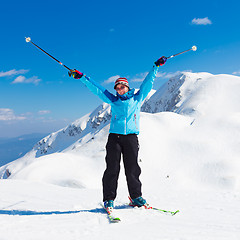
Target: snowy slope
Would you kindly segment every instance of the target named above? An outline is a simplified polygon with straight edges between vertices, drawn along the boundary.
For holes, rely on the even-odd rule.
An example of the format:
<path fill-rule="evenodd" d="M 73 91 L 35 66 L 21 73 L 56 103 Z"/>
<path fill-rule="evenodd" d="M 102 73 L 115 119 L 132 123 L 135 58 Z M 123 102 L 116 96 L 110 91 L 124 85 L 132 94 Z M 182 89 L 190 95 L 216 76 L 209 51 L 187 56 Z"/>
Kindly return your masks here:
<path fill-rule="evenodd" d="M 49 136 L 22 158 L 0 168 L 0 174 L 4 175 L 7 168 L 11 174 L 8 180 L 0 180 L 0 191 L 5 193 L 0 199 L 1 208 L 0 213 L 0 232 L 7 233 L 7 237 L 0 235 L 0 239 L 105 239 L 109 237 L 116 239 L 131 239 L 137 236 L 141 239 L 231 239 L 236 240 L 240 238 L 240 226 L 238 222 L 240 215 L 239 203 L 240 197 L 240 165 L 239 161 L 240 151 L 240 94 L 240 78 L 229 75 L 214 75 L 207 73 L 184 73 L 172 79 L 160 89 L 142 106 L 140 142 L 140 163 L 142 171 L 143 194 L 151 205 L 162 208 L 173 210 L 179 209 L 180 213 L 173 217 L 165 216 L 155 212 L 124 208 L 128 194 L 123 170 L 120 175 L 116 214 L 123 220 L 120 224 L 109 226 L 107 219 L 99 204 L 102 200 L 101 185 L 101 180 L 105 165 L 105 146 L 108 134 L 110 111 L 107 105 L 102 105 L 95 111 L 56 133 Z M 42 149 L 48 150 L 45 154 L 39 154 Z"/>
<path fill-rule="evenodd" d="M 239 214 L 239 204 L 240 196 L 230 192 L 208 191 L 181 191 L 177 188 L 166 185 L 161 185 L 161 190 L 156 192 L 151 187 L 147 192 L 147 196 L 151 201 L 152 205 L 174 210 L 179 207 L 180 211 L 175 217 L 159 214 L 161 213 L 139 209 L 131 209 L 125 208 L 123 204 L 127 202 L 125 194 L 122 188 L 119 191 L 119 196 L 116 202 L 117 207 L 115 214 L 123 220 L 117 224 L 109 224 L 107 217 L 99 204 L 100 201 L 101 189 L 83 189 L 65 188 L 54 185 L 17 180 L 2 180 L 0 183 L 0 191 L 5 194 L 0 197 L 0 240 L 56 240 L 74 240 L 78 239 L 87 240 L 93 240 L 97 239 L 104 240 L 108 239 L 121 240 L 125 239 L 154 240 L 158 239 L 171 240 L 238 240 L 240 235 Z"/>

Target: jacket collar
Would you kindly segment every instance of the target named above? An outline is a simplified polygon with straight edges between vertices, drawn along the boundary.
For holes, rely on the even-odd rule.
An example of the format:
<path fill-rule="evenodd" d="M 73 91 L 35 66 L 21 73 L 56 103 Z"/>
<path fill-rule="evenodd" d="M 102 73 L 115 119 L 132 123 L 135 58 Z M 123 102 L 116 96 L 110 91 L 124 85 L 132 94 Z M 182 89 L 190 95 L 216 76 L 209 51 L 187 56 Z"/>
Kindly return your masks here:
<path fill-rule="evenodd" d="M 117 93 L 117 97 L 121 99 L 122 100 L 126 100 L 131 98 L 132 97 L 133 97 L 135 89 L 133 89 L 135 88 L 131 89 L 126 93 L 122 95 L 118 94 L 118 91 Z"/>

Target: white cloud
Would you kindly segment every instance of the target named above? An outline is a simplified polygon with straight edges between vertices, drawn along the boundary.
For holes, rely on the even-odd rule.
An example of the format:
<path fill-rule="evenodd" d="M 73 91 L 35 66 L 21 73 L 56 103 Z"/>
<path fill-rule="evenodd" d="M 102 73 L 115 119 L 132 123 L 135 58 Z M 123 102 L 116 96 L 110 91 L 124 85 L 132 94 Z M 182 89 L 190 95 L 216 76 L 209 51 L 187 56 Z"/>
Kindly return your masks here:
<path fill-rule="evenodd" d="M 156 78 L 166 79 L 170 79 L 170 78 L 175 76 L 182 73 L 180 72 L 182 71 L 178 71 L 174 72 L 158 72 Z M 145 77 L 147 76 L 148 72 L 143 72 L 145 73 L 136 74 L 132 79 L 131 77 L 131 82 L 140 82 L 144 81 Z M 187 71 L 183 71 L 186 72 L 191 72 L 191 70 L 185 70 Z"/>
<path fill-rule="evenodd" d="M 40 79 L 36 76 L 30 77 L 32 78 L 27 78 L 24 76 L 21 75 L 17 77 L 12 83 L 12 84 L 21 83 L 32 83 L 36 85 L 42 80 Z"/>
<path fill-rule="evenodd" d="M 21 83 L 25 81 L 26 77 L 21 75 L 22 76 L 18 76 L 12 83 Z"/>
<path fill-rule="evenodd" d="M 17 115 L 15 114 L 13 109 L 5 108 L 0 108 L 0 125 L 2 124 L 6 125 L 19 124 L 24 124 L 28 123 L 31 124 L 35 122 L 41 123 L 45 123 L 56 122 L 59 120 L 54 119 L 51 117 L 47 117 L 44 115 L 51 113 L 51 111 L 49 110 L 40 110 L 35 114 L 31 112 L 28 112 Z"/>
<path fill-rule="evenodd" d="M 116 79 L 120 77 L 119 75 L 114 75 L 116 76 L 113 76 L 104 81 L 103 84 L 107 84 L 112 83 L 116 81 Z"/>
<path fill-rule="evenodd" d="M 191 22 L 192 24 L 197 25 L 207 25 L 212 24 L 212 21 L 207 17 L 203 18 L 194 18 Z"/>
<path fill-rule="evenodd" d="M 143 72 L 145 73 L 136 74 L 132 79 L 131 77 L 131 82 L 142 82 L 145 78 L 147 76 L 148 72 Z"/>
<path fill-rule="evenodd" d="M 24 116 L 16 116 L 13 110 L 8 108 L 0 108 L 0 121 L 4 121 L 19 120 L 24 120 L 27 118 Z"/>
<path fill-rule="evenodd" d="M 40 115 L 43 115 L 51 113 L 51 111 L 49 110 L 42 110 L 38 111 L 39 116 Z"/>
<path fill-rule="evenodd" d="M 37 77 L 38 76 L 32 76 L 34 77 L 27 78 L 24 76 L 22 75 L 28 72 L 30 71 L 28 70 L 23 69 L 19 70 L 14 69 L 6 72 L 1 71 L 0 73 L 0 77 L 11 77 L 17 75 L 21 75 L 17 77 L 12 82 L 12 84 L 21 83 L 32 83 L 36 85 L 42 80 Z"/>
<path fill-rule="evenodd" d="M 12 76 L 15 75 L 24 74 L 28 72 L 30 70 L 23 70 L 25 69 L 17 70 L 14 69 L 6 72 L 1 71 L 0 73 L 0 77 Z"/>
<path fill-rule="evenodd" d="M 240 75 L 240 71 L 236 71 L 231 74 L 235 75 Z"/>
<path fill-rule="evenodd" d="M 164 72 L 158 72 L 157 74 L 157 78 L 169 79 L 173 77 L 182 73 L 182 71 L 177 71 L 175 72 L 168 72 L 170 73 Z M 183 71 L 186 72 L 192 72 L 189 70 L 185 70 L 187 71 Z"/>

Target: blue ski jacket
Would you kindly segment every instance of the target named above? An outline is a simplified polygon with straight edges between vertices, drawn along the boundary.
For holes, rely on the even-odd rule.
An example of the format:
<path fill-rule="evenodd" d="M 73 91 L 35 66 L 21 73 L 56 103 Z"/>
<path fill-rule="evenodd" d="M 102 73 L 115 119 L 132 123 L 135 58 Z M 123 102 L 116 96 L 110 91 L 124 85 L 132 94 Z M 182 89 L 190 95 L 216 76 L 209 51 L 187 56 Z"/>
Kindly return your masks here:
<path fill-rule="evenodd" d="M 105 102 L 111 105 L 111 110 L 112 114 L 110 128 L 110 133 L 121 134 L 125 135 L 132 134 L 139 134 L 139 126 L 140 110 L 142 101 L 146 98 L 148 94 L 152 89 L 154 80 L 158 70 L 160 68 L 154 65 L 152 69 L 148 74 L 141 85 L 139 90 L 135 93 L 135 89 L 131 89 L 123 95 L 118 94 L 114 95 L 102 86 L 85 75 L 79 79 L 89 88 L 89 90 L 98 96 Z"/>

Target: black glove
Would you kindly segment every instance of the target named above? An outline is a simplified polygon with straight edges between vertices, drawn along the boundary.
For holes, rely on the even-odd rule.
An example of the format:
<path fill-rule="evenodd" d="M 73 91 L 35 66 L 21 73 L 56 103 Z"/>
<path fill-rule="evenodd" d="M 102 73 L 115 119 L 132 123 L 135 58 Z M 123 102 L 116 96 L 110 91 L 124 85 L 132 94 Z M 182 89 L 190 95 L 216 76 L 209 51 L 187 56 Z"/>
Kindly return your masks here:
<path fill-rule="evenodd" d="M 70 78 L 72 76 L 74 77 L 72 78 L 79 79 L 83 76 L 83 75 L 84 74 L 79 71 L 75 69 L 73 71 L 72 69 L 69 73 Z"/>
<path fill-rule="evenodd" d="M 155 65 L 159 67 L 160 66 L 164 65 L 166 63 L 167 59 L 167 57 L 163 56 L 162 57 L 158 59 L 155 63 Z"/>

